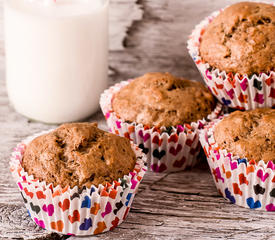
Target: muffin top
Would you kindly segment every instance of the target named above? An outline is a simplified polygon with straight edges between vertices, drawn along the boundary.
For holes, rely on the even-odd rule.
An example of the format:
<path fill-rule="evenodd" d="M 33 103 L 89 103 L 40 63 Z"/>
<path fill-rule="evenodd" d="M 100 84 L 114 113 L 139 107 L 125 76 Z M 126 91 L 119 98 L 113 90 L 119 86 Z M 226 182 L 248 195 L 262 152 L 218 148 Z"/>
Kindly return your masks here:
<path fill-rule="evenodd" d="M 219 146 L 224 149 L 242 158 L 247 158 L 248 160 L 252 160 L 258 161 L 262 160 L 265 162 L 271 161 L 275 162 L 275 129 L 274 131 L 275 123 L 275 109 L 262 108 L 264 109 L 257 109 L 243 112 L 237 111 L 232 113 L 219 122 L 216 126 L 214 130 L 214 137 Z"/>
<path fill-rule="evenodd" d="M 124 87 L 114 96 L 112 104 L 114 112 L 125 121 L 131 122 L 135 122 L 152 127 L 153 126 L 174 126 L 186 123 L 190 123 L 206 117 L 211 113 L 215 105 L 215 100 L 209 91 L 201 83 L 176 77 L 168 73 L 148 73 L 143 76 L 135 79 L 126 86 Z"/>
<path fill-rule="evenodd" d="M 136 162 L 136 156 L 131 147 L 129 140 L 101 130 L 98 128 L 96 123 L 72 123 L 68 124 L 64 124 L 55 130 L 47 134 L 35 138 L 27 147 L 23 157 L 22 163 L 23 167 L 28 174 L 33 175 L 41 181 L 45 181 L 48 184 L 52 182 L 54 186 L 60 185 L 64 187 L 68 186 L 72 187 L 77 186 L 80 188 L 84 186 L 89 187 L 92 185 L 106 184 L 107 182 L 112 183 L 113 180 L 117 180 L 132 171 Z"/>
<path fill-rule="evenodd" d="M 268 4 L 252 2 L 242 2 L 230 6 L 217 16 L 207 27 L 202 37 L 200 47 L 200 54 L 203 60 L 208 63 L 212 67 L 217 68 L 223 71 L 251 75 L 274 70 L 275 62 L 275 6 Z"/>

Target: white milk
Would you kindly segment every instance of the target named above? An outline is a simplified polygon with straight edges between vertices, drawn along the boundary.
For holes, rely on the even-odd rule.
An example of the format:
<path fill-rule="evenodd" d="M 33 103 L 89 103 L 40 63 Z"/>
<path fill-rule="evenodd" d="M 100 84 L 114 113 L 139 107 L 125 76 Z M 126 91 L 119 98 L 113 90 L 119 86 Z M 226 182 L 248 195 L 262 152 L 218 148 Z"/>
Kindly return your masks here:
<path fill-rule="evenodd" d="M 6 75 L 8 95 L 12 104 L 18 112 L 32 119 L 49 123 L 58 123 L 79 120 L 89 116 L 97 110 L 100 93 L 107 87 L 108 27 L 108 0 L 55 0 L 10 0 L 6 0 L 4 9 L 6 56 Z"/>

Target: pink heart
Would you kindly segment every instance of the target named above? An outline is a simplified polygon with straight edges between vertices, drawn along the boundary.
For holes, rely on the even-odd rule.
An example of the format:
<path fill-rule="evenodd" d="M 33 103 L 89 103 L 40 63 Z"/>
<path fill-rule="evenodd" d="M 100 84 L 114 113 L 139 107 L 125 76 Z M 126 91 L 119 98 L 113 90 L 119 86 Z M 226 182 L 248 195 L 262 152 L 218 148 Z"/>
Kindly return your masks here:
<path fill-rule="evenodd" d="M 233 162 L 233 164 L 231 160 L 230 162 L 231 170 L 233 170 L 237 168 L 237 162 Z"/>
<path fill-rule="evenodd" d="M 112 207 L 110 203 L 108 201 L 105 208 L 105 212 L 104 212 L 101 214 L 104 219 L 104 216 L 112 212 Z"/>
<path fill-rule="evenodd" d="M 266 206 L 266 210 L 269 211 L 275 211 L 275 207 L 272 203 L 267 205 Z"/>
<path fill-rule="evenodd" d="M 179 144 L 178 143 L 177 148 L 171 147 L 169 151 L 172 155 L 176 156 L 177 155 L 180 150 L 181 152 L 182 146 L 183 145 Z"/>
<path fill-rule="evenodd" d="M 144 142 L 145 142 L 150 138 L 150 134 L 148 133 L 147 132 L 144 136 L 142 130 L 139 131 L 139 136 L 142 137 Z"/>
<path fill-rule="evenodd" d="M 165 164 L 161 164 L 159 167 L 158 164 L 155 164 L 151 165 L 151 167 L 152 171 L 156 172 L 160 172 L 158 173 L 165 171 L 167 168 Z"/>
<path fill-rule="evenodd" d="M 210 71 L 207 69 L 205 73 L 207 78 L 210 80 L 212 80 L 212 77 Z"/>
<path fill-rule="evenodd" d="M 263 176 L 263 171 L 261 168 L 259 171 L 258 169 L 257 175 L 264 183 L 265 181 L 269 176 L 269 173 L 267 173 L 264 175 Z"/>
<path fill-rule="evenodd" d="M 235 90 L 231 89 L 228 91 L 226 90 L 227 95 L 232 99 L 234 98 L 234 91 Z"/>
<path fill-rule="evenodd" d="M 254 100 L 254 101 L 259 103 L 262 104 L 264 103 L 264 95 L 262 94 L 256 93 Z"/>
<path fill-rule="evenodd" d="M 222 182 L 224 182 L 224 178 L 222 176 L 219 168 L 216 168 L 215 170 L 217 178 L 218 179 L 222 180 Z"/>
<path fill-rule="evenodd" d="M 121 126 L 121 122 L 120 121 L 116 121 L 117 128 L 119 128 L 120 130 Z"/>
<path fill-rule="evenodd" d="M 248 87 L 247 82 L 248 82 L 247 78 L 244 78 L 244 79 L 240 84 L 242 90 L 245 91 L 247 88 Z"/>
<path fill-rule="evenodd" d="M 136 180 L 132 179 L 131 182 L 132 184 L 131 189 L 135 189 L 136 186 L 138 182 Z"/>
<path fill-rule="evenodd" d="M 273 162 L 271 161 L 269 161 L 267 167 L 267 168 L 271 168 L 273 171 L 275 168 L 275 166 Z"/>
<path fill-rule="evenodd" d="M 42 228 L 45 228 L 45 225 L 43 220 L 39 220 L 36 218 L 34 218 L 35 223 Z"/>
<path fill-rule="evenodd" d="M 52 216 L 54 212 L 54 205 L 53 204 L 49 204 L 47 207 L 45 203 L 42 207 L 43 211 L 47 212 L 49 216 Z"/>

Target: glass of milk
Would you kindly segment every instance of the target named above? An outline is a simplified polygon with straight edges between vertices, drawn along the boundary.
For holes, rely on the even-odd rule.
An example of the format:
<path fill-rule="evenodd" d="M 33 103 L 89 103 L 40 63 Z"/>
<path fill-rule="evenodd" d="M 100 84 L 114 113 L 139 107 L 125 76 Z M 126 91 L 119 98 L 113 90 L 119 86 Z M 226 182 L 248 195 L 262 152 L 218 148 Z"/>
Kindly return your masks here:
<path fill-rule="evenodd" d="M 60 123 L 80 120 L 85 118 L 97 111 L 99 104 L 99 96 L 107 86 L 108 54 L 108 0 L 5 0 L 4 9 L 5 46 L 6 54 L 6 79 L 8 94 L 11 103 L 18 112 L 32 119 L 48 123 Z"/>

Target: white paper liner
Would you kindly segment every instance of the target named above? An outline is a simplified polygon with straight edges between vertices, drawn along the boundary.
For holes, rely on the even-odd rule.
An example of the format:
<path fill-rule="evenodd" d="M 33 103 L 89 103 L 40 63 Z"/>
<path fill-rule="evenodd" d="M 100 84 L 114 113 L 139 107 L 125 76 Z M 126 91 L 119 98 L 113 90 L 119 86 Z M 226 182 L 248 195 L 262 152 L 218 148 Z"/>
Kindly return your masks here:
<path fill-rule="evenodd" d="M 46 131 L 27 138 L 21 143 L 17 145 L 12 154 L 10 161 L 10 169 L 20 191 L 31 218 L 41 227 L 51 231 L 69 235 L 92 235 L 111 230 L 124 221 L 127 215 L 134 197 L 138 190 L 139 185 L 147 169 L 145 165 L 146 158 L 139 148 L 132 144 L 132 149 L 136 152 L 137 160 L 134 170 L 120 179 L 104 186 L 100 185 L 82 189 L 82 190 L 77 187 L 63 189 L 59 186 L 53 188 L 52 184 L 47 184 L 34 179 L 32 175 L 28 175 L 22 167 L 21 162 L 26 146 L 32 139 L 50 131 Z"/>
<path fill-rule="evenodd" d="M 189 124 L 179 125 L 172 128 L 170 134 L 161 131 L 166 130 L 165 126 L 159 129 L 154 128 L 147 128 L 141 124 L 124 122 L 123 120 L 116 116 L 112 108 L 112 100 L 115 93 L 128 84 L 131 80 L 118 83 L 106 90 L 105 90 L 100 99 L 100 105 L 107 121 L 107 124 L 112 132 L 123 137 L 127 137 L 140 147 L 147 156 L 148 163 L 152 171 L 157 172 L 172 172 L 184 170 L 185 168 L 194 166 L 198 161 L 197 156 L 200 150 L 200 145 L 198 137 L 198 129 L 202 128 L 206 123 L 207 121 L 204 119 Z M 223 110 L 221 104 L 217 104 L 216 108 L 212 113 L 208 115 L 207 120 L 211 120 L 217 118 Z"/>
<path fill-rule="evenodd" d="M 211 91 L 221 103 L 232 108 L 244 110 L 267 107 L 275 107 L 275 72 L 273 71 L 265 73 L 255 74 L 250 77 L 246 75 L 227 73 L 216 68 L 212 68 L 208 63 L 204 63 L 199 53 L 199 48 L 202 35 L 208 25 L 222 10 L 213 13 L 196 26 L 189 38 L 187 45 L 188 51 L 200 72 L 205 82 Z"/>
<path fill-rule="evenodd" d="M 237 205 L 248 208 L 270 211 L 275 211 L 275 165 L 271 160 L 267 163 L 261 160 L 257 163 L 252 160 L 244 158 L 240 158 L 225 150 L 218 147 L 218 145 L 215 141 L 213 133 L 216 125 L 222 118 L 215 120 L 207 125 L 204 129 L 200 131 L 200 141 L 207 157 L 208 163 L 215 183 L 218 190 L 223 196 L 224 198 Z"/>

